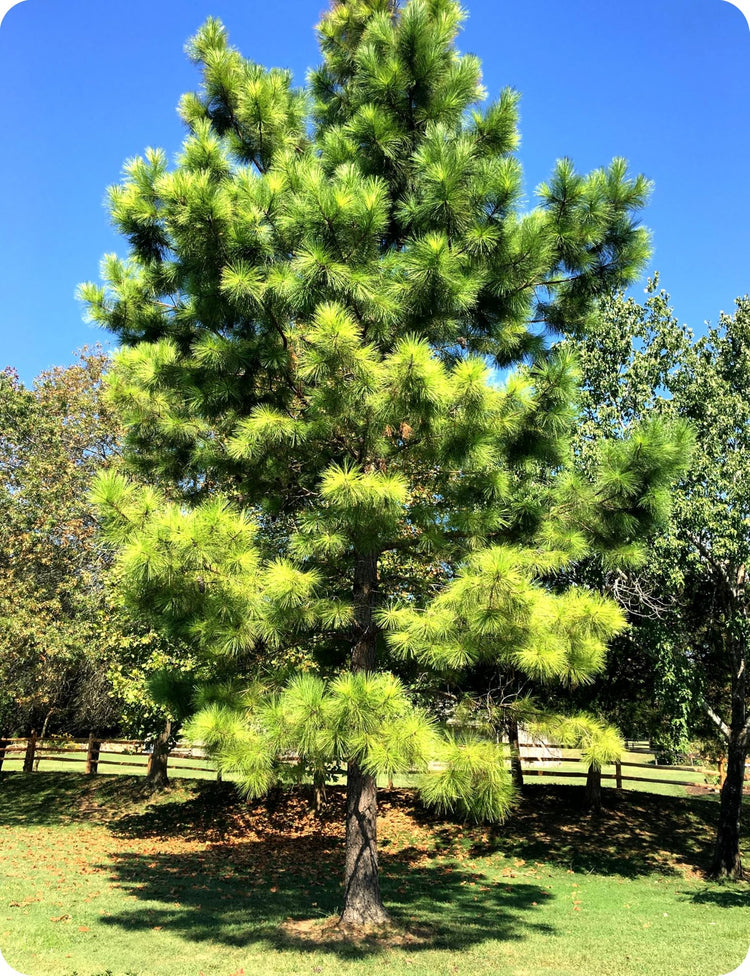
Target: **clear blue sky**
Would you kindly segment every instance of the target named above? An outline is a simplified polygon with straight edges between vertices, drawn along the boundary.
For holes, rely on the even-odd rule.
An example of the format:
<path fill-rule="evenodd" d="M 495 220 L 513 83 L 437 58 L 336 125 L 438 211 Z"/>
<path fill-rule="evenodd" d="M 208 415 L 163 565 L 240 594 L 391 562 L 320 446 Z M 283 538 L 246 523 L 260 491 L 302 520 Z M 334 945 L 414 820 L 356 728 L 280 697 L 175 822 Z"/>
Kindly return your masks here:
<path fill-rule="evenodd" d="M 656 183 L 645 221 L 655 236 L 651 268 L 658 268 L 680 319 L 698 329 L 750 288 L 750 30 L 738 8 L 718 0 L 467 0 L 469 15 L 459 48 L 480 55 L 490 96 L 508 84 L 521 91 L 521 152 L 530 203 L 535 185 L 546 178 L 556 157 L 571 156 L 580 169 L 591 169 L 621 154 Z M 8 11 L 0 29 L 0 104 L 3 136 L 0 157 L 0 363 L 15 366 L 27 383 L 44 368 L 71 361 L 74 349 L 108 337 L 85 323 L 73 293 L 78 282 L 97 277 L 99 260 L 106 251 L 126 250 L 109 226 L 103 203 L 106 186 L 118 180 L 124 160 L 155 144 L 175 156 L 183 135 L 174 109 L 181 93 L 197 87 L 197 72 L 184 56 L 183 43 L 210 14 L 222 19 L 242 54 L 266 65 L 289 67 L 299 83 L 318 58 L 313 29 L 326 0 L 106 0 L 27 0 Z"/>

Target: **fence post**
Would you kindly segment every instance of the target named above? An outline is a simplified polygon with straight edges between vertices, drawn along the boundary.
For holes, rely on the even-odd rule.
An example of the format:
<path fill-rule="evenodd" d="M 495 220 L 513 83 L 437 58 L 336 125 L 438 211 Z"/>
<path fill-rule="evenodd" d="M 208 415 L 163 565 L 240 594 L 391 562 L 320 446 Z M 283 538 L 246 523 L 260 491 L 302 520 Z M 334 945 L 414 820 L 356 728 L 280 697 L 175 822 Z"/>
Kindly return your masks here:
<path fill-rule="evenodd" d="M 9 743 L 7 739 L 0 739 L 0 772 L 2 769 L 6 754 L 6 749 Z"/>
<path fill-rule="evenodd" d="M 723 757 L 718 759 L 719 788 L 723 787 L 726 777 L 725 761 Z"/>
<path fill-rule="evenodd" d="M 92 731 L 89 736 L 87 753 L 85 770 L 86 774 L 97 774 L 98 770 L 98 764 L 101 742 L 95 739 Z"/>
<path fill-rule="evenodd" d="M 601 768 L 592 764 L 588 769 L 585 787 L 585 797 L 587 809 L 592 813 L 597 814 L 601 813 L 602 808 L 601 785 Z"/>
<path fill-rule="evenodd" d="M 24 760 L 23 769 L 23 773 L 32 773 L 34 768 L 34 759 L 36 750 L 37 736 L 36 731 L 32 730 L 31 734 L 28 740 L 26 752 Z"/>
<path fill-rule="evenodd" d="M 618 790 L 622 789 L 622 765 L 619 759 L 615 764 L 616 787 Z"/>
<path fill-rule="evenodd" d="M 511 777 L 513 785 L 517 790 L 521 791 L 524 785 L 522 760 L 518 721 L 511 711 L 506 720 L 506 729 L 508 738 L 510 754 Z"/>

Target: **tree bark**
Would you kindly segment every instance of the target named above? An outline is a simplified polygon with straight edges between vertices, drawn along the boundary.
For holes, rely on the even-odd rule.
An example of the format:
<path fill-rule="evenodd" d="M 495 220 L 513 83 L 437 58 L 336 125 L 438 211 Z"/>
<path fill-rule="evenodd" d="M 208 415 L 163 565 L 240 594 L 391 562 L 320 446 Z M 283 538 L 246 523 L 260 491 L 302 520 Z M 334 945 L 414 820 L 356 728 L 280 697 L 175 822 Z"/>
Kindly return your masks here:
<path fill-rule="evenodd" d="M 146 779 L 146 784 L 152 789 L 157 790 L 166 788 L 169 784 L 168 771 L 169 741 L 172 728 L 171 720 L 167 719 L 163 730 L 154 741 L 153 750 L 148 763 Z"/>
<path fill-rule="evenodd" d="M 737 736 L 733 735 L 729 743 L 726 778 L 721 791 L 720 809 L 714 853 L 709 871 L 711 877 L 738 880 L 743 878 L 744 874 L 740 853 L 740 831 L 742 794 L 744 779 L 746 749 L 736 741 Z"/>
<path fill-rule="evenodd" d="M 585 797 L 587 809 L 592 813 L 597 814 L 601 814 L 602 808 L 601 768 L 592 764 L 588 769 L 585 790 Z"/>
<path fill-rule="evenodd" d="M 46 737 L 49 721 L 55 709 L 51 708 L 47 713 L 45 717 L 39 739 L 43 743 Z M 40 757 L 37 752 L 34 763 L 34 772 L 38 771 L 40 761 Z"/>
<path fill-rule="evenodd" d="M 327 799 L 325 774 L 316 771 L 313 777 L 313 806 L 316 816 L 320 817 Z"/>
<path fill-rule="evenodd" d="M 363 771 L 356 762 L 349 762 L 347 773 L 347 802 L 344 889 L 344 905 L 339 924 L 354 926 L 376 925 L 385 923 L 390 919 L 381 900 L 377 851 L 377 789 L 375 779 Z M 355 642 L 352 652 L 351 666 L 354 673 L 375 671 L 377 630 L 373 617 L 377 599 L 377 553 L 356 554 L 355 561 L 353 595 L 356 629 Z"/>
<path fill-rule="evenodd" d="M 352 762 L 348 765 L 347 782 L 347 803 L 344 907 L 340 919 L 340 924 L 358 926 L 376 925 L 385 923 L 390 919 L 382 903 L 379 884 L 379 874 L 377 850 L 377 794 L 375 778 L 363 772 L 357 764 Z"/>
<path fill-rule="evenodd" d="M 729 724 L 726 774 L 720 797 L 720 808 L 715 846 L 709 873 L 712 878 L 742 879 L 744 875 L 740 852 L 740 834 L 741 812 L 748 741 L 747 698 L 748 687 L 746 643 L 740 636 L 732 642 L 732 688 L 731 719 Z"/>
<path fill-rule="evenodd" d="M 510 715 L 507 719 L 506 725 L 509 742 L 510 753 L 511 778 L 515 788 L 520 792 L 523 790 L 524 784 L 520 750 L 518 723 L 515 716 Z"/>
<path fill-rule="evenodd" d="M 27 741 L 27 747 L 23 765 L 23 773 L 32 773 L 34 769 L 34 763 L 37 741 L 36 731 L 32 730 L 29 738 Z"/>
<path fill-rule="evenodd" d="M 93 731 L 89 736 L 86 759 L 85 771 L 87 775 L 96 775 L 98 772 L 98 765 L 100 753 L 101 741 L 94 738 Z"/>

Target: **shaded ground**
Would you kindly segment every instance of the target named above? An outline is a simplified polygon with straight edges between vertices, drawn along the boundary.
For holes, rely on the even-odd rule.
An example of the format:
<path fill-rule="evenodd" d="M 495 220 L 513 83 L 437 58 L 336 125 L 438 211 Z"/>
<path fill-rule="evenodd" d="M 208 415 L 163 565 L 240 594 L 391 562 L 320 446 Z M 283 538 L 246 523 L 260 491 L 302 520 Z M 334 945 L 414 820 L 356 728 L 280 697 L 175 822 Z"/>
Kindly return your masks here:
<path fill-rule="evenodd" d="M 142 813 L 125 813 L 109 826 L 115 835 L 127 839 L 129 851 L 114 858 L 116 881 L 145 902 L 179 900 L 181 913 L 150 910 L 141 924 L 147 929 L 157 925 L 179 926 L 189 937 L 248 941 L 244 921 L 250 908 L 256 923 L 254 939 L 274 937 L 286 945 L 326 944 L 328 949 L 348 957 L 386 943 L 414 950 L 471 944 L 490 937 L 513 937 L 516 920 L 549 898 L 538 876 L 512 887 L 490 882 L 471 867 L 472 847 L 491 843 L 489 833 L 446 822 L 436 831 L 433 819 L 417 803 L 413 794 L 404 790 L 381 794 L 379 823 L 383 895 L 401 932 L 390 930 L 353 941 L 314 921 L 335 918 L 340 911 L 345 796 L 343 790 L 329 790 L 329 802 L 322 817 L 313 814 L 306 789 L 277 792 L 261 800 L 242 804 L 230 784 L 200 787 L 191 801 L 163 802 Z M 438 926 L 426 927 L 414 924 L 443 905 L 446 910 Z M 159 841 L 159 851 L 140 853 L 130 847 L 135 839 Z M 170 845 L 187 841 L 202 848 L 172 854 Z M 134 926 L 131 913 L 110 917 L 107 923 Z M 482 891 L 483 912 L 477 913 L 477 892 Z M 459 862 L 446 867 L 443 856 L 448 854 Z M 279 915 L 288 919 L 279 931 Z M 237 929 L 227 922 L 237 915 Z"/>
<path fill-rule="evenodd" d="M 617 972 L 662 975 L 657 950 L 670 959 L 702 931 L 714 941 L 750 908 L 750 885 L 703 885 L 699 880 L 710 852 L 717 809 L 716 797 L 675 797 L 605 790 L 603 815 L 594 818 L 582 809 L 583 787 L 529 784 L 508 822 L 495 829 L 445 819 L 423 809 L 411 790 L 381 791 L 379 830 L 383 893 L 395 926 L 352 938 L 331 925 L 340 910 L 343 851 L 344 791 L 332 788 L 323 817 L 315 817 L 305 788 L 280 791 L 255 802 L 242 803 L 231 784 L 182 780 L 164 794 L 148 794 L 140 777 L 85 777 L 71 773 L 27 775 L 11 773 L 0 776 L 0 858 L 8 888 L 4 936 L 17 946 L 33 931 L 34 946 L 56 945 L 78 960 L 68 968 L 19 969 L 54 976 L 105 976 L 105 971 L 122 973 L 121 947 L 128 947 L 128 972 L 151 973 L 140 961 L 141 946 L 169 946 L 170 976 L 227 976 L 238 960 L 261 959 L 266 974 L 270 950 L 279 953 L 274 972 L 287 973 L 285 959 L 314 959 L 326 975 L 340 964 L 364 965 L 371 956 L 401 952 L 416 975 L 432 972 L 436 951 L 475 976 L 477 961 L 490 951 L 483 974 L 506 966 L 511 958 L 522 968 L 526 944 L 543 972 L 578 974 L 577 956 L 562 967 L 560 945 L 591 953 L 584 943 L 614 925 L 600 963 L 612 960 L 622 939 Z M 96 969 L 84 969 L 80 959 L 90 951 L 99 961 Z M 691 958 L 681 970 L 698 976 Z M 31 962 L 46 959 L 40 947 Z M 551 958 L 541 966 L 540 950 Z"/>
<path fill-rule="evenodd" d="M 399 865 L 426 868 L 437 856 L 450 856 L 461 861 L 500 853 L 529 862 L 540 860 L 579 870 L 633 877 L 645 874 L 695 874 L 707 868 L 717 810 L 712 798 L 668 797 L 628 791 L 605 791 L 603 815 L 591 816 L 582 807 L 582 788 L 575 786 L 529 785 L 507 822 L 492 828 L 457 822 L 424 809 L 413 790 L 380 791 L 379 838 L 385 873 L 398 875 Z M 199 784 L 191 799 L 162 797 L 143 812 L 119 812 L 108 825 L 115 835 L 131 838 L 189 841 L 207 845 L 206 857 L 231 862 L 234 869 L 260 867 L 276 871 L 279 879 L 291 868 L 297 877 L 309 877 L 312 885 L 330 870 L 338 871 L 343 833 L 345 798 L 343 789 L 329 789 L 329 802 L 321 818 L 314 815 L 305 788 L 282 791 L 249 803 L 241 802 L 230 784 Z"/>
<path fill-rule="evenodd" d="M 675 797 L 632 791 L 603 791 L 603 815 L 596 817 L 581 810 L 583 789 L 575 786 L 532 786 L 527 787 L 519 805 L 507 823 L 493 831 L 491 841 L 508 853 L 514 853 L 527 859 L 542 858 L 576 870 L 633 877 L 652 873 L 689 875 L 704 872 L 709 863 L 718 809 L 716 797 Z"/>
<path fill-rule="evenodd" d="M 88 777 L 66 773 L 25 776 L 13 773 L 0 776 L 0 824 L 26 826 L 82 822 L 102 824 L 111 836 L 126 841 L 118 869 L 123 881 L 129 882 L 139 858 L 162 860 L 167 876 L 171 870 L 184 873 L 183 858 L 189 854 L 201 866 L 228 877 L 262 868 L 262 875 L 282 882 L 287 871 L 310 882 L 310 891 L 339 871 L 344 819 L 344 790 L 332 788 L 322 817 L 315 817 L 305 787 L 275 791 L 259 800 L 244 803 L 230 784 L 196 781 L 182 782 L 162 794 L 148 794 L 138 777 Z M 499 853 L 529 862 L 540 859 L 577 870 L 632 877 L 653 872 L 671 874 L 701 872 L 707 865 L 717 810 L 715 796 L 669 797 L 638 792 L 605 790 L 603 815 L 591 816 L 582 809 L 582 787 L 528 784 L 509 820 L 494 828 L 456 822 L 424 809 L 410 789 L 379 792 L 379 839 L 384 872 L 397 880 L 402 867 L 427 867 L 439 856 L 451 856 L 460 861 Z M 3 803 L 4 784 L 13 781 L 8 803 Z"/>

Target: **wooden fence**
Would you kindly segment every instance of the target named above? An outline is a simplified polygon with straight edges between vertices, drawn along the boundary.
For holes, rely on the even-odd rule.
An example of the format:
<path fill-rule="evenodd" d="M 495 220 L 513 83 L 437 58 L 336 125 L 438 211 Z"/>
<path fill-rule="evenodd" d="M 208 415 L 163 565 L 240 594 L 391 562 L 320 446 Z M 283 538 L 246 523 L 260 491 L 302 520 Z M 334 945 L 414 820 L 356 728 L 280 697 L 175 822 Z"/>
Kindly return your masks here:
<path fill-rule="evenodd" d="M 649 749 L 638 747 L 627 750 L 622 760 L 603 767 L 600 780 L 612 782 L 618 790 L 626 783 L 643 783 L 674 786 L 691 786 L 708 783 L 722 785 L 724 780 L 724 764 L 720 761 L 717 767 L 686 765 L 660 765 L 646 758 L 654 755 Z M 588 767 L 578 770 L 564 768 L 571 764 L 580 764 L 584 762 L 579 751 L 546 745 L 542 746 L 521 746 L 520 751 L 523 775 L 526 780 L 532 780 L 536 777 L 553 777 L 559 779 L 585 779 L 588 774 Z M 682 773 L 692 774 L 690 779 L 680 778 Z M 746 773 L 746 782 L 750 776 Z"/>
<path fill-rule="evenodd" d="M 98 739 L 91 734 L 87 740 L 56 738 L 40 740 L 33 734 L 27 738 L 0 739 L 0 770 L 32 772 L 66 769 L 87 774 L 112 773 L 146 774 L 150 754 L 143 740 Z M 645 744 L 630 744 L 621 761 L 604 767 L 601 772 L 602 783 L 620 789 L 628 783 L 663 785 L 684 787 L 704 783 L 720 785 L 723 781 L 723 764 L 713 767 L 686 765 L 656 765 Z M 546 744 L 537 746 L 521 745 L 521 761 L 523 776 L 528 782 L 542 776 L 564 781 L 585 780 L 588 772 L 578 751 Z M 216 767 L 199 746 L 180 741 L 169 753 L 168 771 L 179 775 L 208 774 L 220 778 Z"/>
<path fill-rule="evenodd" d="M 98 739 L 92 735 L 86 740 L 60 738 L 42 740 L 32 733 L 31 737 L 0 739 L 0 771 L 5 771 L 22 769 L 26 773 L 59 769 L 58 764 L 64 764 L 72 771 L 93 775 L 99 773 L 146 773 L 150 754 L 146 743 L 141 740 Z M 205 755 L 200 747 L 187 743 L 179 743 L 170 751 L 168 769 L 172 771 L 218 774 L 217 768 Z M 186 764 L 185 759 L 195 760 Z"/>

